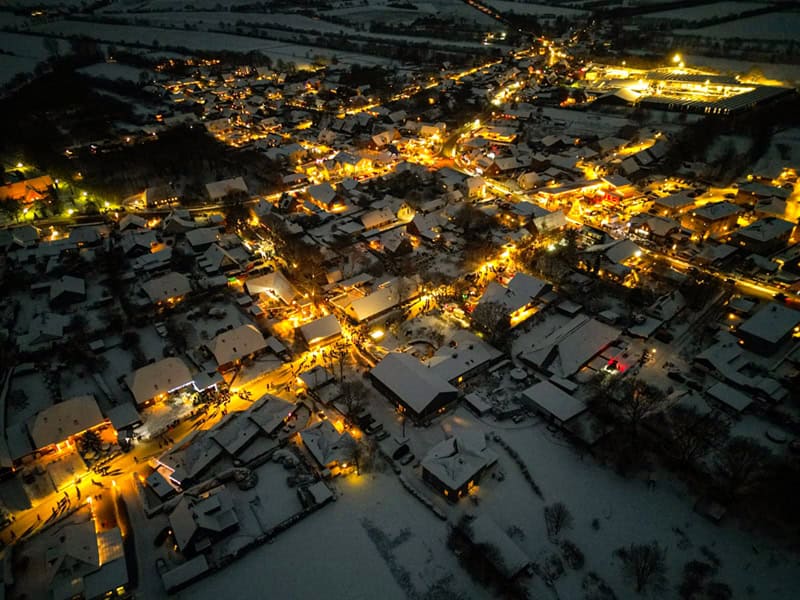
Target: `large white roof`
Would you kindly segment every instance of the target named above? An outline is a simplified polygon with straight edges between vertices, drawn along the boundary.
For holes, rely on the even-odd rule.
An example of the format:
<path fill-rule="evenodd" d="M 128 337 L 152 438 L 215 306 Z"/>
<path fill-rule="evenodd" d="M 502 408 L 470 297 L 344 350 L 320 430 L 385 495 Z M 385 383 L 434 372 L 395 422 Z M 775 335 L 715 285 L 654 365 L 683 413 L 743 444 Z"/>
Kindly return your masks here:
<path fill-rule="evenodd" d="M 218 335 L 208 343 L 208 347 L 214 356 L 218 365 L 224 365 L 266 348 L 266 341 L 262 333 L 253 325 L 247 324 L 222 333 Z"/>
<path fill-rule="evenodd" d="M 254 295 L 265 293 L 275 296 L 288 305 L 297 297 L 298 292 L 283 274 L 279 271 L 278 271 L 246 280 L 246 287 L 249 294 Z"/>
<path fill-rule="evenodd" d="M 187 366 L 179 357 L 169 357 L 145 366 L 135 371 L 126 378 L 127 384 L 133 395 L 138 406 L 145 403 L 156 396 L 181 388 L 193 382 L 193 377 Z"/>
<path fill-rule="evenodd" d="M 386 355 L 371 371 L 371 375 L 384 385 L 407 405 L 420 415 L 441 393 L 457 393 L 456 389 L 434 372 L 432 368 L 425 366 L 415 358 L 405 353 L 394 352 Z"/>
<path fill-rule="evenodd" d="M 72 398 L 51 406 L 39 412 L 33 419 L 28 426 L 30 434 L 36 448 L 42 448 L 65 440 L 70 436 L 82 432 L 103 422 L 104 418 L 93 395 L 86 395 Z"/>
<path fill-rule="evenodd" d="M 548 381 L 542 381 L 528 388 L 522 392 L 524 396 L 536 405 L 563 423 L 580 414 L 586 410 L 586 405 L 580 400 L 563 391 L 558 387 Z"/>
<path fill-rule="evenodd" d="M 585 315 L 578 315 L 562 326 L 542 336 L 535 330 L 521 339 L 529 344 L 529 350 L 520 353 L 523 359 L 536 366 L 547 370 L 561 377 L 568 377 L 574 374 L 586 363 L 619 337 L 620 331 Z"/>
<path fill-rule="evenodd" d="M 341 327 L 339 322 L 335 315 L 330 314 L 305 324 L 299 328 L 303 337 L 310 346 L 312 346 L 322 340 L 341 335 Z"/>
<path fill-rule="evenodd" d="M 465 485 L 483 469 L 497 461 L 497 455 L 476 439 L 467 439 L 461 436 L 453 436 L 442 441 L 431 448 L 421 462 L 423 469 L 429 472 L 450 489 L 459 489 Z"/>
<path fill-rule="evenodd" d="M 762 308 L 754 315 L 739 326 L 738 330 L 772 343 L 776 343 L 800 323 L 800 312 L 793 310 L 775 302 L 771 302 Z"/>
<path fill-rule="evenodd" d="M 152 279 L 143 283 L 142 287 L 152 303 L 157 303 L 166 300 L 170 298 L 183 296 L 191 291 L 191 285 L 187 276 L 176 272 L 172 272 L 163 276 Z"/>

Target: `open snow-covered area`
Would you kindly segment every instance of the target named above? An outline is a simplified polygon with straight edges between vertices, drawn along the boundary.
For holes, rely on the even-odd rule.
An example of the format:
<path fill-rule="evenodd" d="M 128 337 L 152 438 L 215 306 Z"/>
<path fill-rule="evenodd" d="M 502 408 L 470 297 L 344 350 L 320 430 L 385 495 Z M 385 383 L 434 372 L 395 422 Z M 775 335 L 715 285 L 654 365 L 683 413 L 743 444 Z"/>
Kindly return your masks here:
<path fill-rule="evenodd" d="M 335 56 L 344 63 L 375 65 L 392 63 L 387 59 L 355 53 L 337 51 L 321 48 L 229 34 L 200 32 L 127 25 L 118 25 L 73 21 L 57 21 L 36 26 L 37 31 L 62 36 L 88 35 L 100 41 L 111 43 L 118 43 L 151 47 L 177 47 L 197 51 L 217 51 L 260 52 L 274 59 L 292 62 L 302 65 L 310 63 L 314 56 L 331 57 Z"/>
<path fill-rule="evenodd" d="M 122 80 L 136 83 L 140 81 L 140 77 L 143 72 L 147 72 L 150 77 L 156 77 L 161 78 L 162 76 L 153 72 L 118 63 L 99 63 L 78 69 L 78 72 L 93 77 L 111 80 Z"/>
<path fill-rule="evenodd" d="M 737 74 L 748 74 L 756 70 L 763 74 L 765 79 L 782 82 L 792 85 L 800 84 L 800 65 L 776 63 L 756 63 L 748 61 L 695 55 L 685 55 L 684 59 L 689 66 L 700 68 L 710 68 L 724 73 Z"/>
<path fill-rule="evenodd" d="M 526 2 L 518 2 L 507 0 L 487 0 L 487 4 L 500 11 L 524 15 L 547 16 L 557 16 L 574 17 L 586 14 L 583 10 L 550 4 L 542 3 L 538 4 Z"/>
<path fill-rule="evenodd" d="M 0 54 L 0 85 L 7 83 L 19 73 L 24 73 L 33 71 L 39 61 L 33 58 Z"/>
<path fill-rule="evenodd" d="M 759 15 L 697 29 L 683 30 L 676 30 L 675 33 L 679 35 L 700 36 L 712 38 L 727 39 L 734 38 L 758 40 L 771 40 L 782 41 L 797 40 L 800 29 L 800 13 L 788 12 L 780 12 Z"/>
<path fill-rule="evenodd" d="M 655 19 L 679 20 L 690 22 L 714 18 L 740 14 L 743 12 L 759 8 L 763 8 L 764 4 L 752 2 L 735 2 L 727 1 L 680 8 L 652 13 L 648 13 L 645 17 Z"/>

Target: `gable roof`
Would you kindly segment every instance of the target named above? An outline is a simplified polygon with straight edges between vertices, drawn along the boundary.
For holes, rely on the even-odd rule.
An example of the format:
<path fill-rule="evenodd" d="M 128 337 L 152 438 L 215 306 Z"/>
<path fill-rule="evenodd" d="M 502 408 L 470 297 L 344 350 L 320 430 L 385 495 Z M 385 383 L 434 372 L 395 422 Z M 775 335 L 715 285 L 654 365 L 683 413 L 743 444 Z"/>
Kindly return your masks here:
<path fill-rule="evenodd" d="M 430 368 L 424 365 L 414 357 L 401 352 L 391 352 L 384 357 L 369 373 L 418 414 L 423 413 L 430 404 L 442 394 L 457 394 L 457 390 Z"/>
<path fill-rule="evenodd" d="M 187 366 L 179 357 L 169 357 L 138 369 L 126 377 L 126 382 L 138 405 L 140 405 L 159 395 L 167 393 L 185 386 L 193 382 L 193 377 Z"/>
<path fill-rule="evenodd" d="M 208 343 L 208 347 L 214 356 L 218 365 L 224 365 L 266 348 L 266 341 L 262 333 L 253 324 L 247 324 L 219 334 Z"/>
<path fill-rule="evenodd" d="M 29 432 L 36 448 L 43 448 L 64 441 L 70 436 L 84 431 L 101 423 L 105 420 L 93 395 L 86 395 L 72 398 L 51 406 L 39 412 L 28 425 Z"/>
<path fill-rule="evenodd" d="M 142 283 L 142 287 L 152 303 L 162 302 L 171 298 L 183 296 L 191 291 L 191 285 L 187 276 L 176 272 L 172 272 L 163 276 L 151 279 Z"/>

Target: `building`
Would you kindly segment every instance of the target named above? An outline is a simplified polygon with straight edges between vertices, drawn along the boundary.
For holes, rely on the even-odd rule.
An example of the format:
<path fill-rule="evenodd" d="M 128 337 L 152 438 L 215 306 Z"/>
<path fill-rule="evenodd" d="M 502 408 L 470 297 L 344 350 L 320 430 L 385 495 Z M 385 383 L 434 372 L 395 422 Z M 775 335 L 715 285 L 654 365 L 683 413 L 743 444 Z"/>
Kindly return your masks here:
<path fill-rule="evenodd" d="M 142 407 L 157 401 L 166 399 L 168 395 L 190 385 L 194 385 L 194 378 L 186 364 L 178 357 L 169 357 L 138 369 L 126 377 L 126 383 L 134 398 L 137 407 Z"/>
<path fill-rule="evenodd" d="M 249 194 L 248 188 L 242 177 L 237 177 L 233 178 L 212 182 L 205 185 L 208 196 L 211 201 L 217 201 L 222 199 L 229 194 L 238 193 L 246 195 Z"/>
<path fill-rule="evenodd" d="M 386 314 L 404 303 L 414 299 L 419 295 L 418 281 L 414 278 L 399 277 L 384 284 L 370 294 L 354 300 L 345 307 L 345 313 L 354 323 L 362 323 L 374 320 Z"/>
<path fill-rule="evenodd" d="M 329 344 L 341 338 L 342 332 L 340 324 L 335 315 L 330 314 L 305 324 L 298 329 L 301 335 L 310 349 Z"/>
<path fill-rule="evenodd" d="M 795 228 L 795 224 L 775 217 L 766 217 L 738 230 L 732 236 L 732 243 L 753 253 L 764 255 L 770 254 L 786 246 Z"/>
<path fill-rule="evenodd" d="M 318 465 L 323 469 L 333 469 L 345 470 L 350 468 L 353 460 L 353 450 L 357 443 L 348 432 L 339 433 L 329 420 L 325 420 L 304 430 L 300 434 L 303 443 Z"/>
<path fill-rule="evenodd" d="M 192 287 L 189 278 L 181 273 L 172 272 L 165 275 L 151 279 L 142 283 L 142 287 L 150 303 L 156 306 L 170 306 L 179 302 L 188 294 L 192 291 Z"/>
<path fill-rule="evenodd" d="M 242 360 L 251 359 L 257 354 L 265 350 L 267 344 L 263 335 L 254 325 L 246 324 L 224 332 L 218 335 L 207 344 L 208 349 L 214 356 L 220 372 L 229 370 L 239 365 Z"/>
<path fill-rule="evenodd" d="M 292 303 L 299 295 L 299 293 L 284 275 L 279 270 L 275 272 L 260 276 L 255 277 L 247 280 L 246 285 L 247 292 L 252 296 L 258 296 L 263 294 L 276 299 L 288 305 Z"/>
<path fill-rule="evenodd" d="M 550 375 L 567 378 L 575 374 L 591 360 L 619 338 L 621 331 L 585 315 L 577 315 L 564 325 L 553 330 L 545 327 L 546 322 L 521 338 L 521 344 L 529 348 L 520 353 L 520 359 Z"/>
<path fill-rule="evenodd" d="M 0 186 L 0 201 L 14 200 L 28 203 L 43 199 L 54 189 L 54 183 L 49 175 L 40 176 Z"/>
<path fill-rule="evenodd" d="M 682 225 L 693 232 L 701 239 L 724 236 L 736 228 L 738 218 L 744 211 L 741 207 L 726 201 L 710 203 L 694 209 L 684 215 L 682 219 Z"/>
<path fill-rule="evenodd" d="M 65 525 L 61 528 L 57 543 L 47 548 L 41 564 L 46 565 L 46 569 L 41 575 L 47 579 L 48 597 L 53 600 L 72 600 L 76 598 L 91 600 L 121 597 L 129 597 L 129 581 L 121 531 L 116 527 L 96 532 L 94 519 L 78 523 Z"/>
<path fill-rule="evenodd" d="M 210 548 L 213 543 L 231 533 L 239 528 L 239 518 L 235 510 L 231 494 L 223 485 L 202 494 L 198 498 L 184 494 L 169 516 L 169 522 L 179 551 L 187 556 L 191 556 L 202 552 Z"/>
<path fill-rule="evenodd" d="M 73 445 L 75 438 L 86 431 L 103 427 L 107 422 L 100 410 L 94 396 L 86 395 L 72 398 L 53 405 L 39 412 L 28 424 L 28 431 L 35 450 L 42 452 L 64 448 Z"/>
<path fill-rule="evenodd" d="M 489 283 L 479 301 L 478 305 L 496 303 L 504 307 L 512 327 L 516 326 L 537 312 L 541 297 L 552 289 L 552 285 L 535 277 L 522 273 L 518 273 L 504 286 L 495 281 Z"/>
<path fill-rule="evenodd" d="M 64 306 L 77 303 L 86 299 L 86 287 L 84 279 L 65 275 L 52 283 L 50 287 L 50 304 L 54 306 Z"/>
<path fill-rule="evenodd" d="M 376 388 L 397 406 L 398 410 L 417 422 L 425 421 L 458 399 L 458 390 L 428 367 L 409 354 L 394 352 L 386 355 L 370 372 L 370 376 Z"/>
<path fill-rule="evenodd" d="M 502 357 L 503 353 L 466 329 L 457 329 L 453 334 L 448 343 L 442 345 L 426 363 L 429 368 L 438 376 L 454 385 L 484 370 Z"/>
<path fill-rule="evenodd" d="M 796 333 L 800 332 L 800 312 L 771 301 L 739 326 L 737 332 L 741 344 L 744 348 L 760 354 L 769 355 L 773 354 Z"/>
<path fill-rule="evenodd" d="M 495 569 L 510 581 L 527 572 L 532 562 L 521 548 L 514 541 L 498 524 L 486 515 L 481 515 L 468 523 L 464 529 L 467 536 L 474 549 L 481 551 L 485 560 L 492 564 Z"/>
<path fill-rule="evenodd" d="M 423 480 L 434 488 L 451 502 L 456 502 L 478 484 L 482 474 L 497 461 L 497 455 L 486 446 L 485 439 L 482 434 L 463 433 L 446 439 L 432 447 L 421 461 Z"/>
<path fill-rule="evenodd" d="M 561 426 L 565 426 L 569 421 L 583 413 L 586 409 L 586 405 L 581 401 L 548 381 L 540 381 L 522 392 L 523 401 L 545 417 Z"/>

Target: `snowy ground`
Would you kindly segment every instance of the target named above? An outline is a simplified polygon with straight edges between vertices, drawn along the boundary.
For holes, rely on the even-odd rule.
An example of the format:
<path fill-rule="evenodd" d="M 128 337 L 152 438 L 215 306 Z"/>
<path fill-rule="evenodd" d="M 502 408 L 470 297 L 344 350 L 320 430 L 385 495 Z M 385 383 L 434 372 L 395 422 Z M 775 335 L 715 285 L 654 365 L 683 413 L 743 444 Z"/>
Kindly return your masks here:
<path fill-rule="evenodd" d="M 800 31 L 800 13 L 782 12 L 784 13 L 770 13 L 733 21 L 698 29 L 686 30 L 676 30 L 675 34 L 725 39 L 735 38 L 759 40 L 797 40 L 798 31 Z"/>
<path fill-rule="evenodd" d="M 548 16 L 554 16 L 577 17 L 586 14 L 583 10 L 543 3 L 538 4 L 526 2 L 517 2 L 506 0 L 487 0 L 486 4 L 502 12 L 513 13 L 523 15 Z"/>
<path fill-rule="evenodd" d="M 690 22 L 699 21 L 713 18 L 739 14 L 743 12 L 759 8 L 763 8 L 763 4 L 751 2 L 716 2 L 716 3 L 700 5 L 652 13 L 648 13 L 644 18 L 663 19 L 672 19 Z"/>
<path fill-rule="evenodd" d="M 88 35 L 99 41 L 144 46 L 153 48 L 166 46 L 209 51 L 225 50 L 243 52 L 258 51 L 276 60 L 289 61 L 301 65 L 310 63 L 314 56 L 332 57 L 336 56 L 341 62 L 357 64 L 387 64 L 391 61 L 377 57 L 276 41 L 228 34 L 187 31 L 174 29 L 162 29 L 154 27 L 119 25 L 72 21 L 58 21 L 35 26 L 37 31 L 62 36 Z"/>

